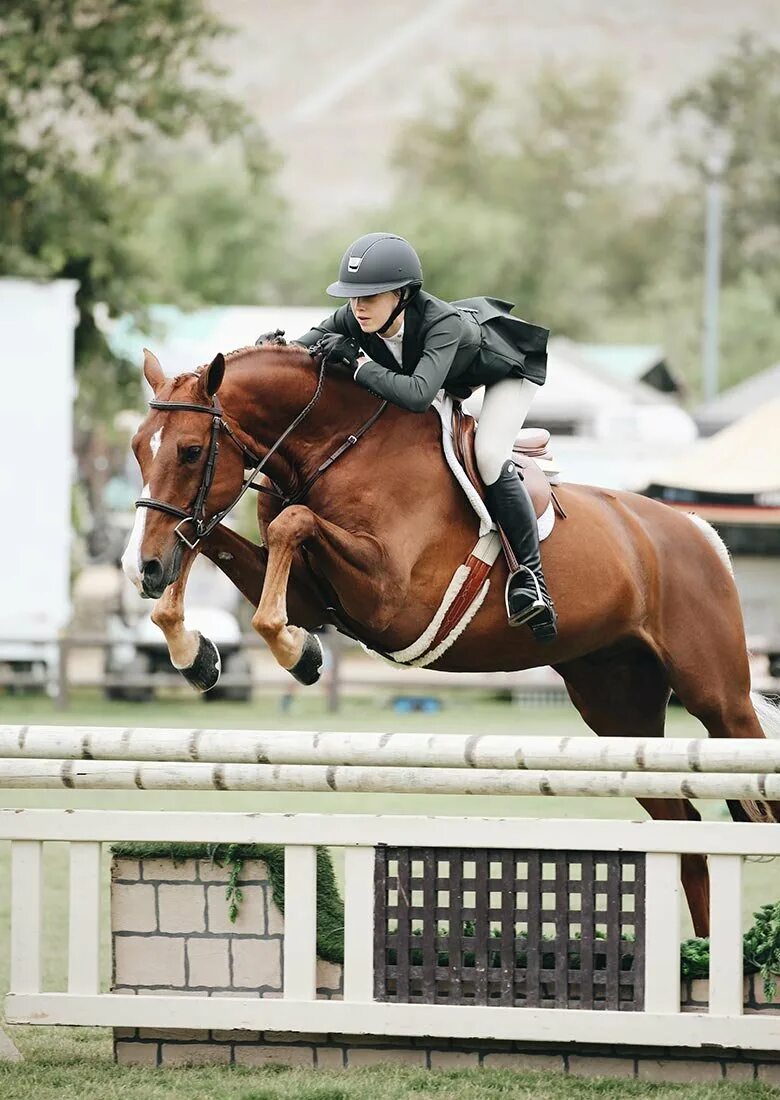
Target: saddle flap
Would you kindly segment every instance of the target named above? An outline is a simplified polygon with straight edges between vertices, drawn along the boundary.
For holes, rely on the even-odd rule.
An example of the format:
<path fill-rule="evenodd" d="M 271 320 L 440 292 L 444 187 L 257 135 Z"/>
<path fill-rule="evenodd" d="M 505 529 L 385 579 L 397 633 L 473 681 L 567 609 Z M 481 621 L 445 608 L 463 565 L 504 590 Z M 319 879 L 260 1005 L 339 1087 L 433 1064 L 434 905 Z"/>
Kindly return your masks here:
<path fill-rule="evenodd" d="M 541 517 L 549 506 L 551 498 L 551 487 L 547 477 L 535 460 L 536 457 L 550 458 L 545 448 L 551 434 L 544 429 L 528 429 L 520 434 L 513 450 L 513 460 L 520 471 L 526 488 L 532 500 L 537 518 Z M 453 405 L 453 441 L 456 457 L 463 467 L 471 483 L 484 501 L 484 486 L 477 468 L 474 445 L 476 422 L 473 417 L 464 412 L 459 403 Z M 528 449 L 530 442 L 535 445 Z"/>

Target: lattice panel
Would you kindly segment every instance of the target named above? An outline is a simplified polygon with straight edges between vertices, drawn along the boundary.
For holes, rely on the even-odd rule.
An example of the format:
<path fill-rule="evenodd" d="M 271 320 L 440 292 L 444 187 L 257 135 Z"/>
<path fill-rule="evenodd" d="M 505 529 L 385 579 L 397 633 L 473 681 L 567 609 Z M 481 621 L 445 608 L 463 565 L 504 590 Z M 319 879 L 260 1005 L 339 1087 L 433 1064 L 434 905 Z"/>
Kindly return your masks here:
<path fill-rule="evenodd" d="M 644 960 L 645 856 L 637 853 L 542 852 L 510 849 L 492 850 L 379 847 L 375 865 L 375 998 L 381 1001 L 623 1010 L 641 1011 L 644 1001 Z"/>

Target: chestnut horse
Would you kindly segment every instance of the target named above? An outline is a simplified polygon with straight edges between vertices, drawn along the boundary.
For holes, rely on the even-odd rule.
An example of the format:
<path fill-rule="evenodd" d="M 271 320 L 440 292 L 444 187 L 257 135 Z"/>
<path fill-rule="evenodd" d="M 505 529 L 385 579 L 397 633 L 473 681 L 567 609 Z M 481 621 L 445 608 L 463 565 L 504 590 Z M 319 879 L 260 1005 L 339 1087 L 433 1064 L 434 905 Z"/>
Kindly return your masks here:
<path fill-rule="evenodd" d="M 200 687 L 212 686 L 219 669 L 213 645 L 183 626 L 183 598 L 188 570 L 201 548 L 257 607 L 252 622 L 282 666 L 312 681 L 320 658 L 308 630 L 334 619 L 371 648 L 387 654 L 410 645 L 428 626 L 457 567 L 465 561 L 476 540 L 476 518 L 443 458 L 440 420 L 433 410 L 420 416 L 389 406 L 364 435 L 312 483 L 313 476 L 338 446 L 379 410 L 377 398 L 356 385 L 343 368 L 324 367 L 318 356 L 298 346 L 267 346 L 238 350 L 195 372 L 167 379 L 156 357 L 146 351 L 144 374 L 154 393 L 151 409 L 132 442 L 145 487 L 123 564 L 147 597 L 158 599 L 153 618 L 165 632 L 174 664 Z M 466 630 L 432 668 L 454 671 L 503 671 L 550 665 L 559 673 L 584 721 L 598 734 L 662 737 L 671 690 L 713 737 L 760 738 L 772 723 L 778 714 L 752 698 L 741 608 L 724 545 L 708 525 L 641 495 L 567 483 L 557 489 L 566 514 L 542 545 L 543 564 L 560 622 L 555 643 L 541 647 L 528 629 L 508 627 L 503 595 L 507 566 L 496 561 L 487 598 Z M 257 547 L 218 523 L 241 491 L 245 467 L 257 459 L 283 499 L 258 498 L 263 547 Z M 709 920 L 708 878 L 704 856 L 683 856 L 682 878 L 697 935 L 707 933 Z M 641 799 L 651 817 L 669 820 L 699 820 L 698 811 L 685 799 Z M 780 820 L 780 804 L 728 804 L 734 820 Z"/>

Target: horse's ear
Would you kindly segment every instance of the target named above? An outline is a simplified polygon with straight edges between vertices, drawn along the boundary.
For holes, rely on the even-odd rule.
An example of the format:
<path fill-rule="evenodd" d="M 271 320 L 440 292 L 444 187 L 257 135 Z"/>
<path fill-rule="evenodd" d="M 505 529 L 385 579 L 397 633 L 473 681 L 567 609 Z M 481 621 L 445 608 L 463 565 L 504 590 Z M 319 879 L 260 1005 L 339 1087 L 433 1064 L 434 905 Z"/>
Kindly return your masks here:
<path fill-rule="evenodd" d="M 225 368 L 225 360 L 224 355 L 220 352 L 213 359 L 204 373 L 203 378 L 203 383 L 207 394 L 210 398 L 217 392 L 223 380 Z"/>
<path fill-rule="evenodd" d="M 143 370 L 146 380 L 154 392 L 156 393 L 164 381 L 165 378 L 163 370 L 156 356 L 148 349 L 144 348 L 144 361 Z"/>

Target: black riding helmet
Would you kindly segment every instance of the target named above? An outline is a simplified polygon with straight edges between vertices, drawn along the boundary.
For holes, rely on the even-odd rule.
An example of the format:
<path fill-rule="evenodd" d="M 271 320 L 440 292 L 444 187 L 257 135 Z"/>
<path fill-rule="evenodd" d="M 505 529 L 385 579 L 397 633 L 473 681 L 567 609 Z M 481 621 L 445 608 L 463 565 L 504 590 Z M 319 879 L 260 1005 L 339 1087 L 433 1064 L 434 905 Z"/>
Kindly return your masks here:
<path fill-rule="evenodd" d="M 414 249 L 404 238 L 390 233 L 376 232 L 362 236 L 349 247 L 342 258 L 337 281 L 328 286 L 327 293 L 335 297 L 363 297 L 401 288 L 414 286 L 417 290 L 422 285 L 423 275 L 420 261 Z"/>
<path fill-rule="evenodd" d="M 404 238 L 390 233 L 376 232 L 362 236 L 351 245 L 342 257 L 338 280 L 327 287 L 327 292 L 330 296 L 351 298 L 365 297 L 384 292 L 408 288 L 386 322 L 378 332 L 384 331 L 405 307 L 422 285 L 423 275 L 421 264 L 416 252 Z"/>

